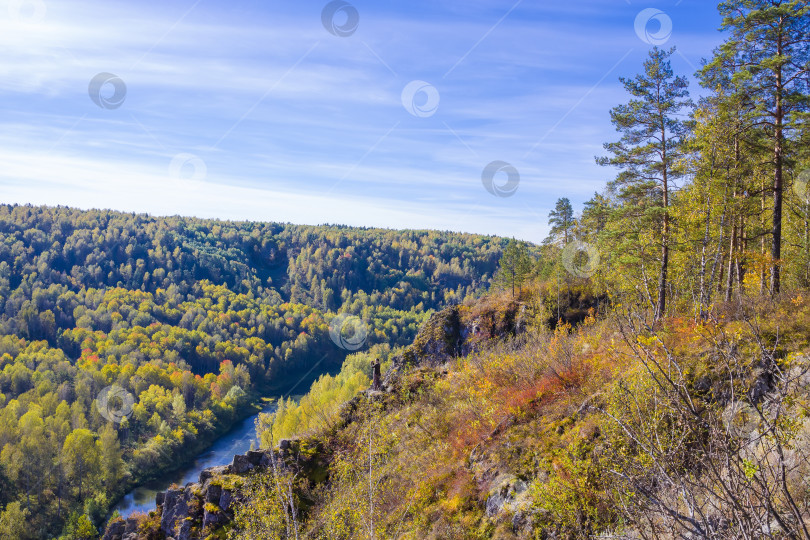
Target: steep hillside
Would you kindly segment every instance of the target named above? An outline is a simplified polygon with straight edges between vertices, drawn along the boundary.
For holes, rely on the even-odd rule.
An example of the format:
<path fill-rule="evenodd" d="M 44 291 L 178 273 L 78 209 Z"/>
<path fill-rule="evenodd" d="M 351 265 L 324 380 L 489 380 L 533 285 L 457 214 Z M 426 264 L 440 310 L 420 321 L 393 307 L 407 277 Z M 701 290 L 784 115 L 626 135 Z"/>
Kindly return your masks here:
<path fill-rule="evenodd" d="M 749 301 L 721 305 L 708 320 L 673 317 L 651 326 L 635 312 L 588 318 L 576 328 L 561 325 L 551 332 L 538 323 L 532 295 L 524 295 L 519 302 L 497 296 L 448 308 L 430 318 L 413 344 L 394 358 L 380 386 L 361 393 L 298 436 L 273 441 L 277 444 L 236 458 L 231 465 L 204 472 L 198 483 L 180 486 L 159 497 L 155 513 L 112 525 L 104 538 L 169 538 L 294 538 L 529 538 L 804 537 L 810 492 L 804 479 L 810 471 L 807 407 L 810 390 L 807 325 L 810 321 L 810 302 L 799 295 L 777 301 Z"/>

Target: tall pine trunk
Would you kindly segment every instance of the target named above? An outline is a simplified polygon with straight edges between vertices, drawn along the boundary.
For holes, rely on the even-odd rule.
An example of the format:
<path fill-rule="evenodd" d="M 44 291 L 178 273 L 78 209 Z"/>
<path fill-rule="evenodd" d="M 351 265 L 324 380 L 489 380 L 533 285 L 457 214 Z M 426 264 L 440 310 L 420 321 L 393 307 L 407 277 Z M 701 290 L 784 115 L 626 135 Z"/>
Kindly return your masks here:
<path fill-rule="evenodd" d="M 760 276 L 760 295 L 765 293 L 767 270 L 766 269 L 766 238 L 765 234 L 761 234 L 761 243 L 760 247 L 761 253 Z M 761 184 L 760 211 L 761 209 L 760 218 L 760 224 L 763 231 L 766 229 L 766 221 L 765 217 L 766 203 L 766 193 L 765 182 L 763 178 Z"/>
<path fill-rule="evenodd" d="M 727 282 L 726 283 L 725 300 L 730 301 L 732 296 L 734 279 L 735 257 L 735 253 L 737 248 L 736 244 L 738 232 L 737 225 L 735 216 L 735 218 L 730 239 Z"/>
<path fill-rule="evenodd" d="M 772 260 L 771 289 L 771 295 L 777 295 L 780 290 L 780 275 L 782 232 L 783 181 L 783 127 L 784 115 L 782 98 L 783 94 L 782 71 L 780 67 L 776 72 L 776 92 L 775 133 L 774 160 L 775 168 L 773 198 L 773 222 L 772 235 L 773 239 L 771 253 Z M 778 47 L 780 55 L 782 51 L 781 40 Z"/>
<path fill-rule="evenodd" d="M 666 141 L 666 131 L 662 128 L 663 168 L 662 174 L 663 186 L 663 206 L 662 243 L 662 255 L 661 266 L 658 289 L 658 297 L 655 315 L 656 321 L 663 317 L 666 309 L 666 293 L 668 274 L 669 247 L 668 243 L 669 237 L 668 193 L 668 187 Z M 662 126 L 665 125 L 662 118 Z"/>
<path fill-rule="evenodd" d="M 741 215 L 740 220 L 738 257 L 736 266 L 737 274 L 737 280 L 740 294 L 744 293 L 744 284 L 746 268 L 745 261 L 745 254 L 748 250 L 748 241 L 746 234 L 747 219 L 745 215 Z"/>

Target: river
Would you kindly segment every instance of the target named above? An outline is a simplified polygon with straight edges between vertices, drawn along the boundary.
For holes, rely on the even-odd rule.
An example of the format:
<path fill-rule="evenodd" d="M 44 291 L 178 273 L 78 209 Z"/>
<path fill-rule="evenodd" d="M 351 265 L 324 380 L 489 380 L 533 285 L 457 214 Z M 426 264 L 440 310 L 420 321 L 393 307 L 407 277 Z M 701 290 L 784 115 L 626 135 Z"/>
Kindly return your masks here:
<path fill-rule="evenodd" d="M 275 402 L 259 413 L 249 417 L 238 423 L 228 432 L 222 436 L 203 452 L 197 456 L 188 466 L 147 483 L 134 489 L 124 496 L 114 508 L 122 517 L 126 518 L 135 512 L 142 512 L 146 513 L 155 508 L 155 497 L 158 492 L 166 491 L 173 483 L 183 486 L 189 482 L 197 482 L 201 470 L 215 466 L 230 464 L 235 454 L 243 454 L 250 449 L 252 441 L 259 447 L 256 439 L 255 424 L 258 414 L 274 412 L 276 406 Z"/>

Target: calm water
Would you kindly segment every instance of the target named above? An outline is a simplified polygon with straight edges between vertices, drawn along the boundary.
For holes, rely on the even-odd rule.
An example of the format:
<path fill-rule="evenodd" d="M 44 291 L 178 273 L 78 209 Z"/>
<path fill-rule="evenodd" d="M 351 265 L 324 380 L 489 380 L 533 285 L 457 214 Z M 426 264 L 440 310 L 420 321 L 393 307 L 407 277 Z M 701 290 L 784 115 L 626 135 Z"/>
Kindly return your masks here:
<path fill-rule="evenodd" d="M 155 508 L 155 497 L 158 492 L 166 491 L 168 487 L 175 483 L 182 486 L 189 482 L 196 482 L 202 469 L 231 463 L 235 454 L 243 454 L 249 450 L 253 441 L 257 449 L 259 445 L 256 440 L 255 423 L 259 412 L 237 424 L 227 433 L 218 439 L 206 450 L 197 456 L 193 462 L 187 467 L 166 475 L 134 489 L 122 498 L 114 508 L 125 518 L 135 512 L 147 512 Z M 274 403 L 260 412 L 268 413 L 274 412 L 276 405 Z"/>

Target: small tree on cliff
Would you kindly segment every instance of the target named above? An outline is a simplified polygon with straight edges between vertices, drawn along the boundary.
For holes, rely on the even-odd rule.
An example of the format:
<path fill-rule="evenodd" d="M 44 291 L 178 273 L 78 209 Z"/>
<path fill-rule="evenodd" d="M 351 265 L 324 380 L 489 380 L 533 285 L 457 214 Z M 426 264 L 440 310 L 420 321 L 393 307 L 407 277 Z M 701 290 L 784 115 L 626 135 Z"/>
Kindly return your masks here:
<path fill-rule="evenodd" d="M 495 277 L 495 284 L 505 289 L 511 289 L 512 297 L 516 297 L 516 292 L 520 292 L 523 284 L 530 274 L 532 267 L 532 262 L 528 250 L 528 245 L 524 242 L 511 239 L 504 251 L 500 261 L 500 266 Z"/>
<path fill-rule="evenodd" d="M 567 245 L 572 237 L 572 231 L 575 225 L 575 221 L 573 209 L 569 199 L 564 197 L 557 200 L 555 207 L 549 214 L 549 225 L 551 225 L 550 236 L 557 239 L 562 235 L 563 244 Z"/>

